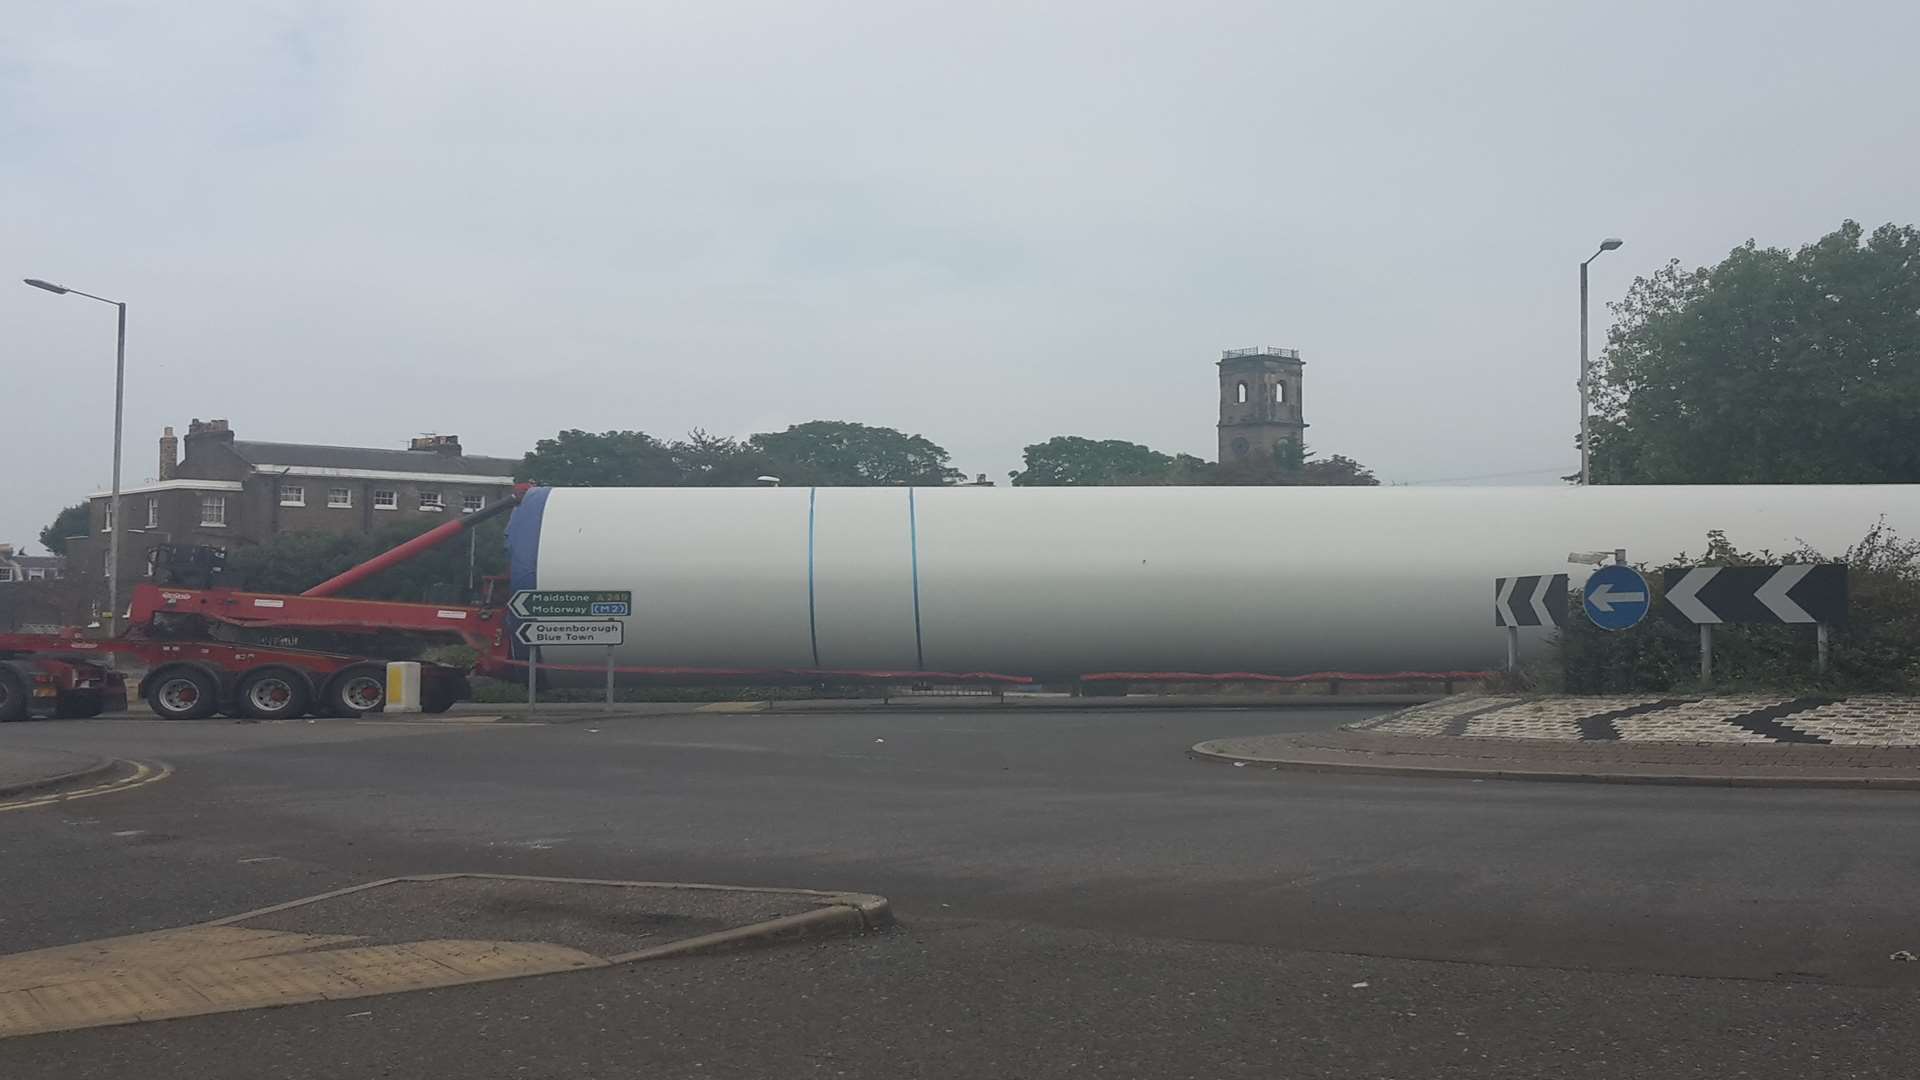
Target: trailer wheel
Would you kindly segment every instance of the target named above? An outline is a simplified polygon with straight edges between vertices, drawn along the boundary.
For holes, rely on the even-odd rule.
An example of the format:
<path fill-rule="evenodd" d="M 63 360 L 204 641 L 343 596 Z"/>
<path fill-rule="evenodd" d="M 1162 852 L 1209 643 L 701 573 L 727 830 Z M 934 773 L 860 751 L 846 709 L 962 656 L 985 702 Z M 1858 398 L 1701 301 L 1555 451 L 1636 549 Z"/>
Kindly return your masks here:
<path fill-rule="evenodd" d="M 296 673 L 283 668 L 263 668 L 248 673 L 240 681 L 236 698 L 237 709 L 242 715 L 259 720 L 282 719 L 301 716 L 306 712 L 310 702 L 310 693 L 304 679 Z"/>
<path fill-rule="evenodd" d="M 328 683 L 323 695 L 322 708 L 329 715 L 346 718 L 354 718 L 383 709 L 385 704 L 385 670 L 372 664 L 346 668 Z"/>
<path fill-rule="evenodd" d="M 458 699 L 452 687 L 433 682 L 426 682 L 421 689 L 421 711 L 425 714 L 438 714 L 447 712 Z"/>
<path fill-rule="evenodd" d="M 9 722 L 25 719 L 28 714 L 28 698 L 23 684 L 16 674 L 0 667 L 0 722 Z"/>
<path fill-rule="evenodd" d="M 151 679 L 147 695 L 150 708 L 163 720 L 197 720 L 211 716 L 218 707 L 218 687 L 210 676 L 194 668 L 185 667 L 169 670 Z"/>

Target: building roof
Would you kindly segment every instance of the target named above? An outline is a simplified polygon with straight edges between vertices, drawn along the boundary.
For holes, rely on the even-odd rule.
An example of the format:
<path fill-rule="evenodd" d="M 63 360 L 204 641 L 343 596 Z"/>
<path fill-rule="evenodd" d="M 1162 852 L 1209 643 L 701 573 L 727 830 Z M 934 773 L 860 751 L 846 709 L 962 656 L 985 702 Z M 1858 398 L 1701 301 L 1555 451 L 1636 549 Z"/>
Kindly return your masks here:
<path fill-rule="evenodd" d="M 239 457 L 256 466 L 273 466 L 394 473 L 418 473 L 493 479 L 511 478 L 520 461 L 514 459 L 412 450 L 332 446 L 236 440 L 231 447 Z"/>
<path fill-rule="evenodd" d="M 63 556 L 40 556 L 11 555 L 0 558 L 0 562 L 10 563 L 25 569 L 32 569 L 36 568 L 58 570 L 64 569 L 68 560 Z"/>

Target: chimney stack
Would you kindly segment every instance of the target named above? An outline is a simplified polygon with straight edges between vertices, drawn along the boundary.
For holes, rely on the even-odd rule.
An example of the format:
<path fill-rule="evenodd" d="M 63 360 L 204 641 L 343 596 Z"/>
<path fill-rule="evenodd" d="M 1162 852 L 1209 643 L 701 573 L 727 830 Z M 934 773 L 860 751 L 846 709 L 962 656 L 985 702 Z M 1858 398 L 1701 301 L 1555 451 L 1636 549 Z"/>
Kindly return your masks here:
<path fill-rule="evenodd" d="M 446 435 L 430 434 L 410 439 L 409 451 L 433 452 L 451 456 L 462 456 L 462 450 L 458 435 Z"/>
<path fill-rule="evenodd" d="M 173 427 L 166 426 L 159 440 L 159 465 L 157 479 L 161 481 L 171 480 L 175 477 L 178 461 L 178 439 L 175 435 Z"/>

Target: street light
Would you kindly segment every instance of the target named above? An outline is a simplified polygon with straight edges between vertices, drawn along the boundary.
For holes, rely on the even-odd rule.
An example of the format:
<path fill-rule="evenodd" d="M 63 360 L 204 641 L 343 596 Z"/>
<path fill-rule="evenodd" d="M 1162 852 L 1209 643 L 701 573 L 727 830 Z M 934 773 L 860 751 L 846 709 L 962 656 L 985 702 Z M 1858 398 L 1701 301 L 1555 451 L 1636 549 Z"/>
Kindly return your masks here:
<path fill-rule="evenodd" d="M 1601 242 L 1597 251 L 1579 265 L 1580 305 L 1580 396 L 1581 482 L 1583 486 L 1591 485 L 1589 413 L 1590 407 L 1588 343 L 1588 265 L 1602 253 L 1620 248 L 1624 244 L 1621 239 L 1608 237 Z"/>
<path fill-rule="evenodd" d="M 110 639 L 117 633 L 119 612 L 120 537 L 123 525 L 121 501 L 121 468 L 124 398 L 124 363 L 126 328 L 126 304 L 38 279 L 27 278 L 23 281 L 30 286 L 59 295 L 77 295 L 116 306 L 118 315 L 112 477 L 108 579 L 109 597 L 108 635 Z"/>

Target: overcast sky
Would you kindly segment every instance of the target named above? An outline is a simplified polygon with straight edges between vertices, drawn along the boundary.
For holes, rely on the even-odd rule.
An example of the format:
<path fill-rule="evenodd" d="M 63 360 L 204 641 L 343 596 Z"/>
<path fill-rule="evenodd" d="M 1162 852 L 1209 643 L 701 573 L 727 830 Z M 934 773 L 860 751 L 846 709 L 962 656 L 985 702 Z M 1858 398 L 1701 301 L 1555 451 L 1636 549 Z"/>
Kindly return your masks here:
<path fill-rule="evenodd" d="M 561 427 L 743 434 L 823 417 L 899 427 L 946 445 L 959 468 L 1004 479 L 1025 444 L 1066 432 L 1212 456 L 1219 350 L 1261 344 L 1303 349 L 1311 446 L 1356 457 L 1389 481 L 1543 483 L 1576 466 L 1577 264 L 1607 234 L 1627 242 L 1594 264 L 1596 342 L 1611 298 L 1670 257 L 1707 264 L 1746 239 L 1795 247 L 1851 218 L 1912 223 L 1920 173 L 1920 5 L 1781 2 L 1407 5 L 1216 2 L 593 2 L 208 0 L 180 3 L 10 3 L 0 43 L 0 425 L 5 432 L 0 540 L 30 544 L 57 510 L 110 478 L 112 309 L 17 284 L 30 275 L 129 301 L 126 484 L 152 477 L 161 425 L 225 416 L 244 439 L 397 446 L 418 432 L 459 433 L 470 452 L 516 455 Z"/>

